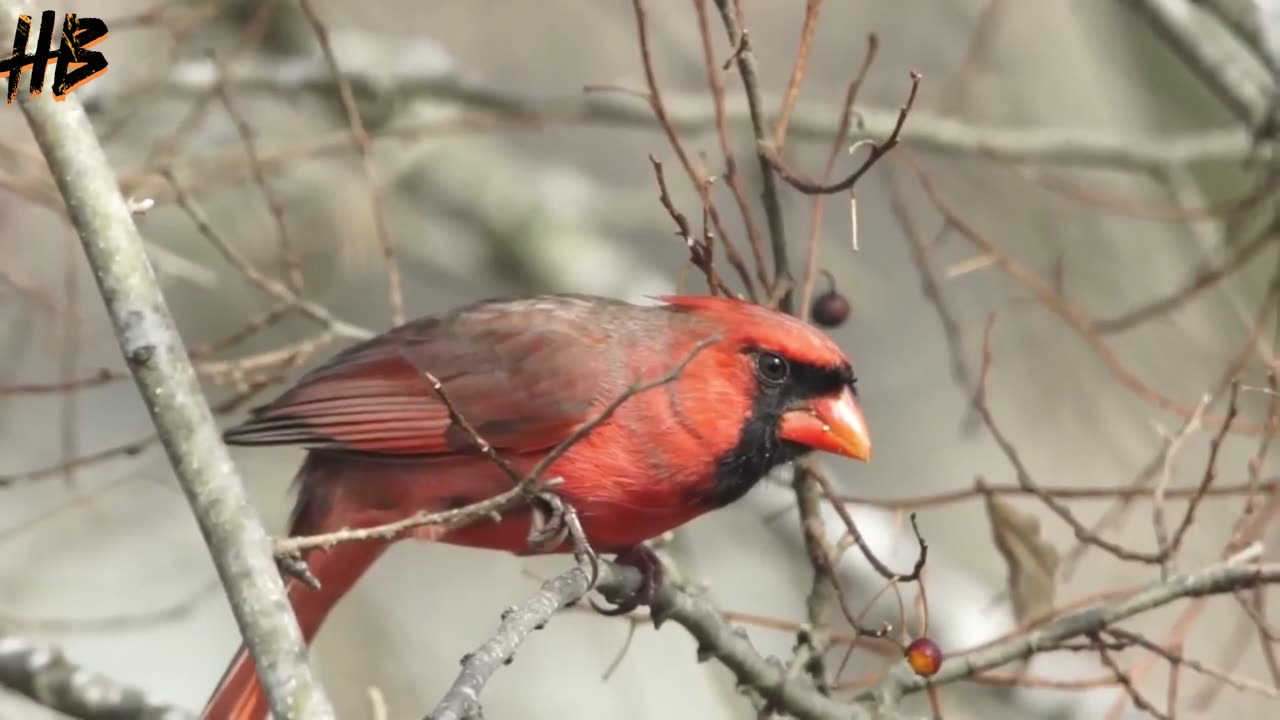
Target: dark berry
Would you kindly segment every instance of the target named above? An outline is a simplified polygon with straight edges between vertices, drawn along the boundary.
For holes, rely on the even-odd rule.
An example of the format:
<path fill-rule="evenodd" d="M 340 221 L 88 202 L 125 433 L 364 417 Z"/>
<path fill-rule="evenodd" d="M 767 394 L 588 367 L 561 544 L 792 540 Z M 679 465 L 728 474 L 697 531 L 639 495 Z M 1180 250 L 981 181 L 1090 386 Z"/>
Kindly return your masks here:
<path fill-rule="evenodd" d="M 850 314 L 850 304 L 846 298 L 834 289 L 825 292 L 816 297 L 812 304 L 811 311 L 811 316 L 814 322 L 822 327 L 833 328 L 842 325 Z"/>

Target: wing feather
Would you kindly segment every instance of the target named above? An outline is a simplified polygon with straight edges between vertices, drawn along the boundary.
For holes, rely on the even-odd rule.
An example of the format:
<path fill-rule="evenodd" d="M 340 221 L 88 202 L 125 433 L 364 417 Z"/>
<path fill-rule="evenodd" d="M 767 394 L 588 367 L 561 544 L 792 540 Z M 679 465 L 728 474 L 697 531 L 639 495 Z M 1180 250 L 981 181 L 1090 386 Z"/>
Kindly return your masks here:
<path fill-rule="evenodd" d="M 388 455 L 440 455 L 473 449 L 470 435 L 455 423 L 422 371 L 436 375 L 456 409 L 495 449 L 522 452 L 550 448 L 591 417 L 591 409 L 603 392 L 626 384 L 611 373 L 609 331 L 591 320 L 590 308 L 578 299 L 491 302 L 463 309 L 448 317 L 420 319 L 348 349 L 303 377 L 294 387 L 269 404 L 253 410 L 250 419 L 226 432 L 226 442 L 242 445 L 290 445 Z"/>

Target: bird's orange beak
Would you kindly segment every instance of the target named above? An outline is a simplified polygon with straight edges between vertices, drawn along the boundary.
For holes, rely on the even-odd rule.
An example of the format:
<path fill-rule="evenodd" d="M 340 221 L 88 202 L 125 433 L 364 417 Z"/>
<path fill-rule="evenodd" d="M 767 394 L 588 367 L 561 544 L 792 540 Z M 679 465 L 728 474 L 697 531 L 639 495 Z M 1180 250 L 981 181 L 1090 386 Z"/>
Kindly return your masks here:
<path fill-rule="evenodd" d="M 871 452 L 871 442 L 864 416 L 850 389 L 845 387 L 838 396 L 818 398 L 801 407 L 783 413 L 779 434 L 781 438 L 817 450 L 845 456 L 869 463 Z"/>

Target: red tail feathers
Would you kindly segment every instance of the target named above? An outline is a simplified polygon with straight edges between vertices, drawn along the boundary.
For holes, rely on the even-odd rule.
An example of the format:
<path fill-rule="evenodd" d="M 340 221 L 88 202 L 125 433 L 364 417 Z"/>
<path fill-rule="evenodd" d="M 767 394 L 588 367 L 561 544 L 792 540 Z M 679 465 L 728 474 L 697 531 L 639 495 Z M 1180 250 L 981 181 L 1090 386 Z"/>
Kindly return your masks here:
<path fill-rule="evenodd" d="M 305 640 L 309 645 L 331 610 L 388 547 L 384 541 L 363 541 L 338 544 L 330 549 L 312 552 L 306 558 L 309 568 L 321 584 L 320 590 L 314 590 L 292 577 L 285 582 L 289 597 Z M 256 675 L 256 666 L 245 647 L 241 646 L 202 714 L 203 720 L 265 720 L 270 716 L 267 699 Z"/>

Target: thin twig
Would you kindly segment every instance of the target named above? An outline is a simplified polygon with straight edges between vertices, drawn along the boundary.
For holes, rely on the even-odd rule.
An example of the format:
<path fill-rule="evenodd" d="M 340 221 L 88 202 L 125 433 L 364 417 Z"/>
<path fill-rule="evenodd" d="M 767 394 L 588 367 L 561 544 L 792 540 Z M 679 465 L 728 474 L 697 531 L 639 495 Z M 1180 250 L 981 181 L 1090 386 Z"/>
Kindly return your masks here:
<path fill-rule="evenodd" d="M 1194 572 L 1172 576 L 1167 582 L 1157 582 L 1119 601 L 1100 603 L 1062 617 L 1038 628 L 1012 637 L 981 650 L 950 656 L 939 672 L 928 680 L 917 677 L 901 677 L 894 682 L 904 692 L 915 692 L 923 689 L 928 681 L 941 685 L 971 676 L 976 673 L 1029 657 L 1044 647 L 1072 638 L 1103 630 L 1125 619 L 1184 598 L 1198 598 L 1235 591 L 1239 589 L 1280 582 L 1280 564 L 1243 565 L 1225 563 Z"/>
<path fill-rule="evenodd" d="M 1109 669 L 1119 685 L 1123 688 L 1137 708 L 1150 714 L 1159 720 L 1169 720 L 1169 716 L 1157 708 L 1137 690 L 1130 675 L 1121 668 L 1112 656 L 1103 642 L 1098 638 L 1097 634 L 1089 634 L 1095 641 L 1097 651 L 1103 664 Z"/>
<path fill-rule="evenodd" d="M 333 80 L 337 88 L 341 104 L 349 126 L 351 141 L 358 151 L 368 191 L 368 197 L 376 238 L 382 251 L 388 283 L 388 297 L 392 326 L 399 326 L 405 322 L 405 313 L 401 275 L 394 242 L 386 222 L 384 203 L 371 151 L 371 139 L 365 128 L 351 85 L 342 71 L 330 42 L 328 30 L 316 12 L 310 0 L 299 0 L 300 8 L 316 37 Z"/>
<path fill-rule="evenodd" d="M 173 191 L 176 202 L 187 214 L 202 236 L 249 282 L 276 299 L 286 303 L 341 336 L 360 340 L 369 339 L 374 333 L 341 320 L 326 308 L 317 303 L 303 299 L 284 285 L 266 275 L 253 265 L 248 259 L 217 231 L 208 215 L 186 189 L 174 172 L 166 171 L 164 175 Z"/>
<path fill-rule="evenodd" d="M 839 121 L 823 169 L 821 182 L 828 183 L 837 159 L 849 143 L 849 132 L 858 95 L 878 51 L 878 36 L 870 34 L 867 41 L 867 49 L 860 68 L 847 87 Z M 825 195 L 818 195 L 813 198 L 810 210 L 810 230 L 807 246 L 804 273 L 800 287 L 799 308 L 806 316 L 809 312 L 818 266 L 817 258 L 821 235 L 821 221 Z M 856 211 L 851 210 L 851 231 L 854 235 L 854 248 L 857 249 L 856 236 Z M 775 147 L 782 148 L 781 141 L 775 141 Z"/>
<path fill-rule="evenodd" d="M 765 113 L 759 85 L 757 62 L 751 46 L 748 30 L 739 20 L 742 10 L 737 0 L 716 0 L 730 44 L 736 48 L 734 58 L 742 81 L 757 149 L 761 174 L 761 197 L 765 213 L 773 256 L 774 271 L 771 289 L 784 282 L 794 285 L 788 257 L 781 202 L 774 171 L 766 156 L 762 145 L 767 139 Z M 789 313 L 792 305 L 790 289 L 780 296 L 778 307 Z"/>
<path fill-rule="evenodd" d="M 761 145 L 761 158 L 790 185 L 802 193 L 814 195 L 827 195 L 839 193 L 849 190 L 883 157 L 898 144 L 902 129 L 914 103 L 922 76 L 913 70 L 910 74 L 911 85 L 908 96 L 899 112 L 897 120 L 888 137 L 882 141 L 873 143 L 870 153 L 860 166 L 843 179 L 831 184 L 811 180 L 788 168 L 779 155 L 777 148 Z"/>
<path fill-rule="evenodd" d="M 788 126 L 792 112 L 798 99 L 802 82 L 805 75 L 820 12 L 822 0 L 806 0 L 805 11 L 801 33 L 801 37 L 781 107 L 774 125 L 772 141 L 775 147 L 780 148 L 784 146 Z"/>

